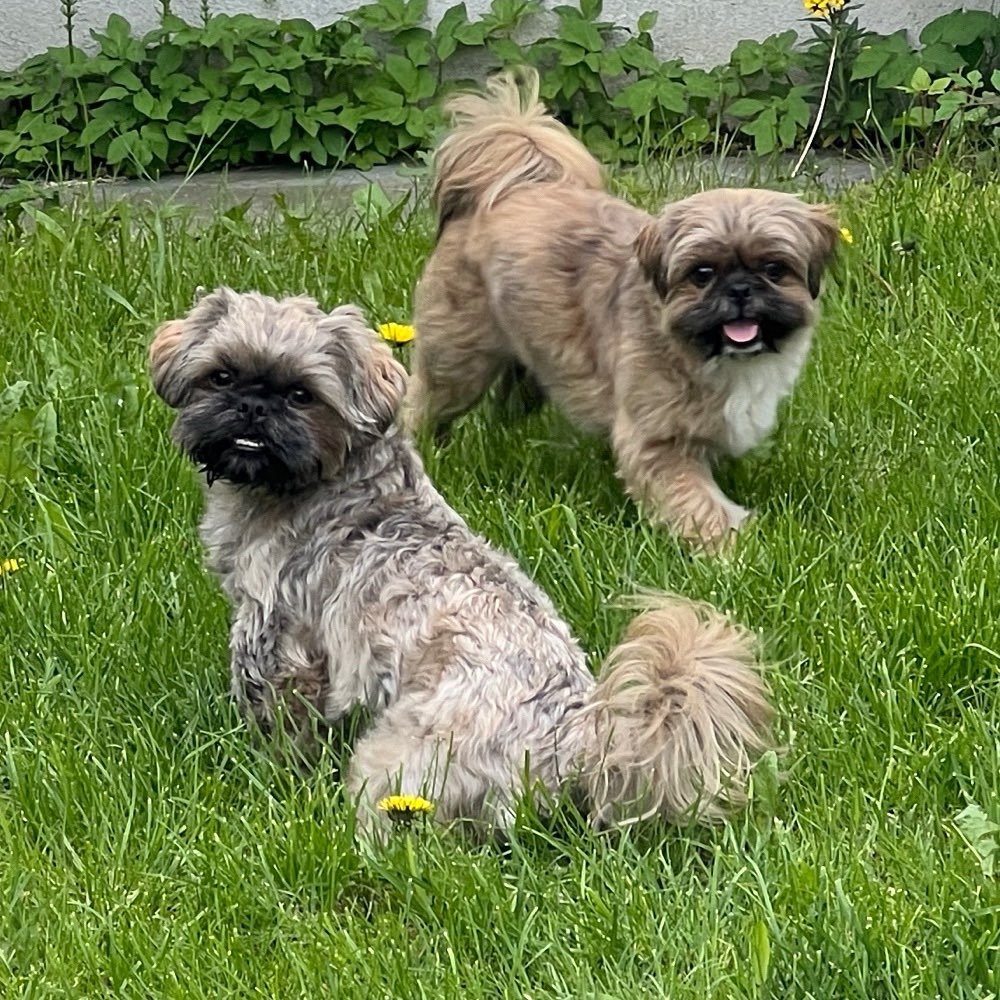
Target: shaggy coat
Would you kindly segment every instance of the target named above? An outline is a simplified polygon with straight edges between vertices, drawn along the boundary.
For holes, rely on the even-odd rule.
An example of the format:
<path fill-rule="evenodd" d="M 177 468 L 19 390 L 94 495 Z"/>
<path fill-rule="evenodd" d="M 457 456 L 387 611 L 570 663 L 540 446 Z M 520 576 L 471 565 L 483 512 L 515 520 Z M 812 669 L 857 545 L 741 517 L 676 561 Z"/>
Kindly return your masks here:
<path fill-rule="evenodd" d="M 761 190 L 711 190 L 669 205 L 655 218 L 604 192 L 600 169 L 587 150 L 537 103 L 538 79 L 532 70 L 521 84 L 509 73 L 490 80 L 486 96 L 463 94 L 449 103 L 455 127 L 436 152 L 434 194 L 439 216 L 439 239 L 416 291 L 414 376 L 407 413 L 408 427 L 441 430 L 480 398 L 500 374 L 506 387 L 525 376 L 581 429 L 610 436 L 625 487 L 650 515 L 691 540 L 713 546 L 724 544 L 749 514 L 720 491 L 709 467 L 718 455 L 741 455 L 761 441 L 776 422 L 778 404 L 792 389 L 808 353 L 823 269 L 836 247 L 839 232 L 826 207 L 807 205 L 791 195 Z"/>
<path fill-rule="evenodd" d="M 347 780 L 369 829 L 377 822 L 376 802 L 390 793 L 421 794 L 434 801 L 438 820 L 470 819 L 503 829 L 512 821 L 515 796 L 528 787 L 580 795 L 597 825 L 646 817 L 714 821 L 743 801 L 751 763 L 767 746 L 770 709 L 748 634 L 709 608 L 660 597 L 638 616 L 594 680 L 583 652 L 547 597 L 511 560 L 474 533 L 433 488 L 410 441 L 393 422 L 404 393 L 405 373 L 352 306 L 325 313 L 307 298 L 281 300 L 220 289 L 202 300 L 186 318 L 162 325 L 150 349 L 155 389 L 178 413 L 173 436 L 187 455 L 206 468 L 206 508 L 201 530 L 209 564 L 232 602 L 231 663 L 233 693 L 248 717 L 267 732 L 282 724 L 304 745 L 315 730 L 311 719 L 331 726 L 361 708 L 371 721 L 354 745 Z"/>

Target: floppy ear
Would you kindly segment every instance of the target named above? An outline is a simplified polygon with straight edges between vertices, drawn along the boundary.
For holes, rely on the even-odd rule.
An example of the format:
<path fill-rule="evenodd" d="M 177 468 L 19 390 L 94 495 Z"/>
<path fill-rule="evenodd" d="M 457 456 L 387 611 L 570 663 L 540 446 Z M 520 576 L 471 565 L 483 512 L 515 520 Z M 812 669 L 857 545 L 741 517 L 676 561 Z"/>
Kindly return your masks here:
<path fill-rule="evenodd" d="M 840 242 L 840 230 L 830 205 L 803 205 L 806 216 L 807 230 L 811 235 L 807 278 L 809 292 L 815 300 L 820 294 L 822 276 L 837 250 Z"/>
<path fill-rule="evenodd" d="M 356 388 L 357 405 L 365 419 L 373 423 L 379 435 L 384 434 L 394 420 L 405 394 L 407 382 L 407 374 L 403 366 L 392 357 L 388 348 L 376 343 L 372 345 L 372 349 L 359 372 L 359 382 Z"/>
<path fill-rule="evenodd" d="M 184 336 L 184 321 L 175 319 L 161 324 L 157 329 L 149 350 L 149 366 L 154 388 L 158 395 L 171 407 L 176 407 L 180 401 L 179 386 L 174 385 L 171 376 L 177 354 Z"/>
<path fill-rule="evenodd" d="M 350 416 L 357 428 L 365 432 L 381 435 L 389 428 L 396 416 L 406 390 L 407 371 L 393 358 L 389 349 L 369 326 L 362 311 L 356 305 L 342 305 L 330 312 L 324 323 L 331 335 L 331 349 L 343 359 L 341 363 L 345 369 L 340 376 L 346 387 Z"/>
<path fill-rule="evenodd" d="M 222 287 L 201 298 L 185 318 L 168 321 L 158 327 L 149 349 L 149 364 L 154 389 L 169 406 L 177 409 L 183 402 L 187 387 L 182 368 L 185 347 L 201 341 L 228 312 L 235 294 L 230 289 Z"/>
<path fill-rule="evenodd" d="M 664 231 L 664 221 L 660 216 L 649 221 L 642 229 L 636 238 L 634 245 L 634 252 L 645 276 L 653 285 L 660 298 L 665 299 L 667 294 L 668 278 L 666 255 L 666 241 Z"/>

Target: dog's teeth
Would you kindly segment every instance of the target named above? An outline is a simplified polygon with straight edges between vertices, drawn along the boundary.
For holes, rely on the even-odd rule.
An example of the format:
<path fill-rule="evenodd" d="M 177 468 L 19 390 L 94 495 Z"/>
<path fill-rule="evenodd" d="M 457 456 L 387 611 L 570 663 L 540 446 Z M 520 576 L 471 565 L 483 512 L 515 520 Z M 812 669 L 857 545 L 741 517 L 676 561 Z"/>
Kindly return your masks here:
<path fill-rule="evenodd" d="M 250 450 L 258 450 L 263 448 L 263 443 L 258 440 L 243 438 L 235 439 L 234 444 L 240 448 Z"/>

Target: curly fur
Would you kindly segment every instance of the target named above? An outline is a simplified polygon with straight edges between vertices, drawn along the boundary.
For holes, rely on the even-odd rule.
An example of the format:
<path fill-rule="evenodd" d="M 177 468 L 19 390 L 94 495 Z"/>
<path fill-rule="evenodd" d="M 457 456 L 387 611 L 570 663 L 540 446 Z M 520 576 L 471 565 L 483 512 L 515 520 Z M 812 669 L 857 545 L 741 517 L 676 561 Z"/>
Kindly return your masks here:
<path fill-rule="evenodd" d="M 267 731 L 282 723 L 306 746 L 311 738 L 310 717 L 332 726 L 360 707 L 371 721 L 353 746 L 347 780 L 369 829 L 377 826 L 376 802 L 389 793 L 421 794 L 435 801 L 438 820 L 468 819 L 501 829 L 511 822 L 515 798 L 525 787 L 582 793 L 596 825 L 648 817 L 712 822 L 743 801 L 750 763 L 767 746 L 771 711 L 748 634 L 712 609 L 661 599 L 637 617 L 595 681 L 581 649 L 545 594 L 506 556 L 473 533 L 430 484 L 413 445 L 395 424 L 371 418 L 399 408 L 402 376 L 357 311 L 345 306 L 326 316 L 314 303 L 219 290 L 183 319 L 164 325 L 150 349 L 154 385 L 183 422 L 219 390 L 204 385 L 204 372 L 226 364 L 234 385 L 258 397 L 265 382 L 280 396 L 289 380 L 315 395 L 307 415 L 291 416 L 273 399 L 276 421 L 298 420 L 295 431 L 314 435 L 310 446 L 321 458 L 314 479 L 277 491 L 270 477 L 235 484 L 222 473 L 208 490 L 201 533 L 209 561 L 232 603 L 231 666 L 233 692 L 248 717 Z M 178 440 L 189 454 L 198 452 L 197 421 Z M 214 434 L 218 415 L 206 419 L 202 431 Z M 267 425 L 255 429 L 268 449 Z"/>

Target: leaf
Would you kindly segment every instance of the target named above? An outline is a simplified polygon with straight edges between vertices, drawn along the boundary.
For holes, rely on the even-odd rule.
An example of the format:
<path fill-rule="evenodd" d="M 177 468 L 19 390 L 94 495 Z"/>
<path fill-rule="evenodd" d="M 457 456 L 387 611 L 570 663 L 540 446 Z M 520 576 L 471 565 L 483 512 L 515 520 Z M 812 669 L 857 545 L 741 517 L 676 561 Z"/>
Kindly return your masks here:
<path fill-rule="evenodd" d="M 98 286 L 103 293 L 112 301 L 124 308 L 133 318 L 140 319 L 139 314 L 133 305 L 119 292 L 107 284 L 102 282 L 98 282 Z"/>
<path fill-rule="evenodd" d="M 71 555 L 77 543 L 76 535 L 69 523 L 63 508 L 53 500 L 35 492 L 35 497 L 38 509 L 36 518 L 37 530 L 52 558 L 60 559 Z"/>
<path fill-rule="evenodd" d="M 152 117 L 157 108 L 157 101 L 150 92 L 144 89 L 134 95 L 132 101 L 134 108 L 147 118 Z"/>
<path fill-rule="evenodd" d="M 661 81 L 656 84 L 656 97 L 661 107 L 682 114 L 686 114 L 688 110 L 687 94 L 682 84 L 674 81 Z"/>
<path fill-rule="evenodd" d="M 80 134 L 79 139 L 80 143 L 85 146 L 89 146 L 114 128 L 116 124 L 114 118 L 95 117 L 87 124 Z"/>
<path fill-rule="evenodd" d="M 787 115 L 797 124 L 801 127 L 806 127 L 809 123 L 811 116 L 810 107 L 803 98 L 796 95 L 789 95 L 785 103 Z"/>
<path fill-rule="evenodd" d="M 110 78 L 113 82 L 122 86 L 128 91 L 134 92 L 141 90 L 143 86 L 142 82 L 136 74 L 126 66 L 121 66 L 110 73 Z"/>
<path fill-rule="evenodd" d="M 711 128 L 707 120 L 702 117 L 694 117 L 685 121 L 681 127 L 681 133 L 684 139 L 689 142 L 695 144 L 700 144 L 706 141 L 711 133 Z"/>
<path fill-rule="evenodd" d="M 24 395 L 30 383 L 25 380 L 20 380 L 5 387 L 0 394 L 0 421 L 6 420 L 12 414 L 19 409 Z"/>
<path fill-rule="evenodd" d="M 294 122 L 310 137 L 314 137 L 318 134 L 321 123 L 314 117 L 305 111 L 297 111 L 293 113 Z"/>
<path fill-rule="evenodd" d="M 417 70 L 409 60 L 401 55 L 390 53 L 385 60 L 385 67 L 388 74 L 399 86 L 405 95 L 410 96 L 416 90 L 419 77 Z"/>
<path fill-rule="evenodd" d="M 927 92 L 931 85 L 931 79 L 926 70 L 922 67 L 918 67 L 914 72 L 909 83 L 909 90 L 916 92 Z"/>
<path fill-rule="evenodd" d="M 137 132 L 133 130 L 128 130 L 111 141 L 106 155 L 109 165 L 116 165 L 128 159 L 132 154 L 134 146 L 139 137 Z"/>
<path fill-rule="evenodd" d="M 51 401 L 47 401 L 36 413 L 32 422 L 32 430 L 35 440 L 37 451 L 37 459 L 39 466 L 51 467 L 55 451 L 58 424 L 56 410 Z"/>
<path fill-rule="evenodd" d="M 325 128 L 321 131 L 320 138 L 324 147 L 333 158 L 338 161 L 342 160 L 346 155 L 348 147 L 348 137 L 342 130 L 335 128 Z"/>
<path fill-rule="evenodd" d="M 24 212 L 33 220 L 38 227 L 45 230 L 55 236 L 60 242 L 64 244 L 67 238 L 65 228 L 54 219 L 40 208 L 34 205 L 26 203 L 23 207 Z"/>
<path fill-rule="evenodd" d="M 759 155 L 766 155 L 774 151 L 777 143 L 776 127 L 777 123 L 777 114 L 775 108 L 771 107 L 760 114 L 754 121 L 746 123 L 740 126 L 741 131 L 753 137 L 755 150 Z"/>
<path fill-rule="evenodd" d="M 995 874 L 997 857 L 1000 852 L 1000 824 L 991 820 L 980 806 L 972 802 L 953 819 L 961 834 L 977 857 L 984 877 L 990 878 Z"/>
<path fill-rule="evenodd" d="M 482 45 L 486 37 L 488 28 L 482 20 L 478 22 L 461 24 L 456 27 L 453 34 L 454 38 L 463 45 L 472 46 Z"/>
<path fill-rule="evenodd" d="M 630 39 L 618 50 L 618 54 L 625 66 L 647 73 L 653 73 L 657 71 L 660 64 L 654 53 L 635 39 Z"/>
<path fill-rule="evenodd" d="M 130 92 L 122 86 L 112 86 L 103 91 L 98 98 L 98 101 L 102 101 L 118 99 L 127 97 Z"/>
<path fill-rule="evenodd" d="M 659 15 L 659 11 L 646 11 L 640 15 L 637 21 L 637 30 L 640 32 L 651 32 L 657 23 Z"/>
<path fill-rule="evenodd" d="M 126 42 L 130 39 L 132 29 L 129 21 L 121 15 L 114 13 L 109 16 L 105 29 L 105 34 L 110 38 L 120 43 Z"/>
<path fill-rule="evenodd" d="M 929 46 L 925 46 L 920 52 L 920 62 L 931 75 L 941 76 L 948 73 L 961 71 L 967 65 L 967 60 L 953 47 L 939 43 Z"/>
<path fill-rule="evenodd" d="M 169 143 L 163 123 L 150 123 L 141 127 L 140 132 L 143 141 L 149 150 L 153 158 L 166 166 L 169 154 Z"/>
<path fill-rule="evenodd" d="M 254 115 L 249 119 L 252 124 L 259 128 L 267 130 L 271 129 L 277 122 L 281 114 L 281 109 L 273 104 L 269 106 L 264 106 L 263 109 Z"/>
<path fill-rule="evenodd" d="M 578 18 L 567 17 L 563 20 L 559 30 L 559 36 L 564 40 L 579 46 L 587 52 L 601 52 L 604 48 L 604 41 L 597 27 L 591 23 Z"/>
<path fill-rule="evenodd" d="M 750 940 L 750 958 L 755 982 L 760 986 L 767 981 L 770 959 L 770 939 L 767 924 L 762 920 L 757 920 L 751 929 Z"/>
<path fill-rule="evenodd" d="M 794 117 L 790 114 L 786 114 L 781 117 L 778 125 L 777 134 L 779 142 L 782 148 L 789 149 L 795 145 L 799 130 L 799 126 Z"/>
<path fill-rule="evenodd" d="M 726 113 L 736 118 L 746 118 L 758 114 L 766 108 L 767 104 L 762 100 L 747 98 L 740 98 L 728 105 L 725 109 Z"/>
<path fill-rule="evenodd" d="M 196 104 L 209 101 L 210 97 L 209 92 L 199 85 L 194 85 L 186 88 L 175 95 L 176 100 L 182 103 L 189 104 Z"/>
<path fill-rule="evenodd" d="M 892 52 L 884 47 L 871 45 L 863 47 L 854 60 L 850 79 L 854 81 L 868 79 L 876 76 L 892 56 Z"/>
<path fill-rule="evenodd" d="M 218 98 L 226 96 L 229 91 L 229 85 L 223 77 L 222 72 L 218 69 L 205 64 L 199 69 L 198 80 L 211 97 Z"/>
<path fill-rule="evenodd" d="M 970 45 L 977 41 L 1000 35 L 1000 19 L 995 15 L 986 11 L 968 10 L 955 10 L 929 22 L 922 30 L 919 37 L 923 45 L 942 43 L 953 47 Z"/>
<path fill-rule="evenodd" d="M 448 9 L 441 17 L 434 32 L 435 49 L 439 60 L 446 61 L 456 50 L 459 42 L 455 31 L 468 21 L 468 17 L 465 4 L 461 3 Z"/>
<path fill-rule="evenodd" d="M 614 107 L 630 111 L 634 117 L 639 118 L 649 115 L 655 106 L 656 98 L 657 80 L 647 78 L 635 82 L 623 88 L 615 97 L 611 103 Z"/>
<path fill-rule="evenodd" d="M 750 40 L 744 40 L 737 43 L 731 57 L 731 64 L 735 66 L 742 76 L 751 76 L 764 68 L 764 58 L 761 43 Z"/>
<path fill-rule="evenodd" d="M 280 112 L 277 123 L 270 129 L 270 142 L 272 150 L 276 152 L 287 143 L 290 137 L 293 123 L 293 115 L 291 111 L 285 110 Z"/>
<path fill-rule="evenodd" d="M 224 119 L 224 104 L 219 100 L 213 99 L 204 106 L 192 124 L 197 123 L 202 134 L 209 137 L 216 132 Z"/>
<path fill-rule="evenodd" d="M 63 126 L 50 121 L 38 120 L 32 126 L 30 130 L 30 134 L 33 141 L 40 144 L 49 144 L 69 134 L 69 130 Z"/>
<path fill-rule="evenodd" d="M 779 804 L 779 792 L 781 780 L 777 753 L 773 750 L 769 750 L 764 753 L 753 767 L 752 776 L 752 796 L 755 812 L 760 811 L 772 817 L 777 811 Z"/>
<path fill-rule="evenodd" d="M 691 97 L 712 99 L 720 96 L 720 84 L 716 76 L 700 69 L 691 69 L 684 72 L 683 79 L 684 85 Z"/>
<path fill-rule="evenodd" d="M 160 47 L 155 58 L 155 69 L 156 77 L 151 81 L 158 84 L 171 76 L 180 68 L 184 61 L 184 50 L 176 45 L 167 44 Z"/>
<path fill-rule="evenodd" d="M 914 107 L 909 109 L 893 120 L 897 124 L 911 126 L 921 129 L 929 127 L 934 122 L 934 113 L 933 109 L 926 107 Z"/>
<path fill-rule="evenodd" d="M 247 72 L 240 78 L 239 83 L 243 85 L 253 85 L 263 93 L 274 88 L 286 94 L 291 92 L 291 86 L 289 80 L 283 75 L 258 68 Z"/>

